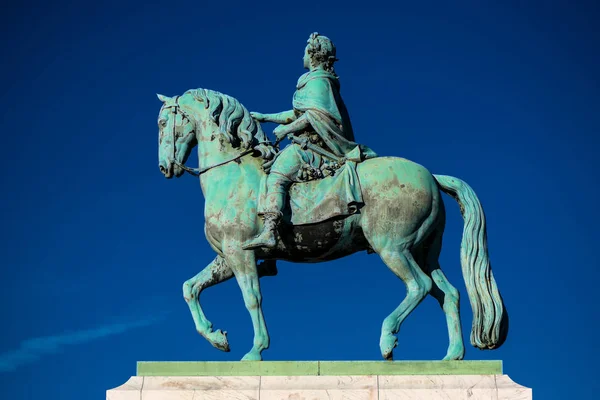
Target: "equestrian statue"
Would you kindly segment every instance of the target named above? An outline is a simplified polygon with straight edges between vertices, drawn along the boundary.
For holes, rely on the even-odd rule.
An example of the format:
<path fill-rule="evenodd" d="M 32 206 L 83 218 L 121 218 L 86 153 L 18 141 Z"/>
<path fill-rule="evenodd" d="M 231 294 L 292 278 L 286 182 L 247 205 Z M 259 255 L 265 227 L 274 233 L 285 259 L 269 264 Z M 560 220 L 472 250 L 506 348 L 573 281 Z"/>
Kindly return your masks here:
<path fill-rule="evenodd" d="M 225 331 L 213 329 L 200 304 L 199 295 L 204 289 L 235 277 L 252 321 L 254 333 L 253 346 L 242 360 L 262 360 L 261 352 L 269 347 L 269 339 L 261 304 L 260 277 L 277 275 L 276 260 L 302 263 L 317 263 L 342 258 L 361 251 L 378 254 L 387 267 L 406 284 L 406 297 L 383 321 L 379 345 L 383 359 L 392 360 L 400 325 L 428 294 L 440 303 L 446 316 L 449 344 L 444 360 L 462 360 L 465 353 L 459 311 L 459 293 L 442 272 L 438 261 L 445 224 L 445 209 L 440 192 L 448 194 L 458 202 L 465 222 L 461 247 L 461 266 L 473 314 L 470 341 L 478 349 L 496 349 L 504 343 L 508 330 L 508 316 L 490 266 L 484 211 L 475 193 L 467 183 L 455 177 L 432 174 L 423 166 L 402 158 L 378 156 L 372 149 L 356 142 L 350 119 L 340 93 L 340 82 L 335 72 L 336 48 L 329 38 L 314 32 L 309 38 L 304 53 L 304 66 L 308 71 L 299 78 L 293 98 L 291 110 L 273 114 L 250 112 L 235 98 L 209 89 L 194 89 L 173 97 L 157 95 L 163 103 L 158 116 L 159 140 L 159 169 L 166 178 L 179 177 L 187 172 L 198 177 L 205 200 L 205 235 L 216 256 L 203 270 L 183 284 L 183 293 L 198 332 L 217 349 L 230 351 Z M 263 131 L 260 122 L 273 122 L 279 124 L 273 132 L 277 140 L 273 143 Z M 188 168 L 185 164 L 195 146 L 198 152 L 199 169 Z M 279 143 L 287 137 L 291 143 L 280 151 Z"/>

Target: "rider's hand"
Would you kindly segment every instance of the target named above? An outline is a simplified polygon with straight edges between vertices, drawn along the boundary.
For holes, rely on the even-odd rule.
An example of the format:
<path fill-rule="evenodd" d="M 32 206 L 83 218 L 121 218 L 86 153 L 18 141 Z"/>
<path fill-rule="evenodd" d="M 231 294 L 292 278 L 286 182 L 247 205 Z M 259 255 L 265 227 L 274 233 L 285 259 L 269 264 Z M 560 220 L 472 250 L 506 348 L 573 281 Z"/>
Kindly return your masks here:
<path fill-rule="evenodd" d="M 262 167 L 265 173 L 270 173 L 271 168 L 274 163 L 276 159 L 274 158 L 268 161 L 263 162 L 263 163 Z"/>
<path fill-rule="evenodd" d="M 276 156 L 277 152 L 272 146 L 264 144 L 260 144 L 256 146 L 255 145 L 254 150 L 260 152 L 261 156 L 264 160 L 271 160 Z"/>
<path fill-rule="evenodd" d="M 280 125 L 273 130 L 273 134 L 276 136 L 277 140 L 281 140 L 286 137 L 288 133 L 287 129 L 284 125 Z"/>
<path fill-rule="evenodd" d="M 254 120 L 255 119 L 258 122 L 264 122 L 267 120 L 266 115 L 256 112 L 250 112 L 250 114 Z"/>

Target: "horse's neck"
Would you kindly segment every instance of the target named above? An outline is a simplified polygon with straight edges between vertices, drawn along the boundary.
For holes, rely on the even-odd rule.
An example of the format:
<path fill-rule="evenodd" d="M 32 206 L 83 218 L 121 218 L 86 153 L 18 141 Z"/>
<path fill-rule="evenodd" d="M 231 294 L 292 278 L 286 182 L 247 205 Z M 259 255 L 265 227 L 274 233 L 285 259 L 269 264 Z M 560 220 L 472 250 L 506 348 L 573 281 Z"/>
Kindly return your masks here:
<path fill-rule="evenodd" d="M 219 137 L 216 133 L 210 136 L 198 137 L 198 153 L 199 167 L 202 169 L 216 166 L 200 176 L 200 182 L 204 197 L 208 201 L 213 198 L 218 198 L 229 195 L 236 190 L 241 190 L 240 184 L 247 186 L 258 186 L 263 173 L 259 161 L 250 155 L 244 156 L 239 164 L 235 161 L 229 161 L 242 154 L 244 150 L 240 148 L 234 148 L 228 143 L 221 143 L 218 138 Z M 217 165 L 226 162 L 226 164 L 218 166 Z"/>

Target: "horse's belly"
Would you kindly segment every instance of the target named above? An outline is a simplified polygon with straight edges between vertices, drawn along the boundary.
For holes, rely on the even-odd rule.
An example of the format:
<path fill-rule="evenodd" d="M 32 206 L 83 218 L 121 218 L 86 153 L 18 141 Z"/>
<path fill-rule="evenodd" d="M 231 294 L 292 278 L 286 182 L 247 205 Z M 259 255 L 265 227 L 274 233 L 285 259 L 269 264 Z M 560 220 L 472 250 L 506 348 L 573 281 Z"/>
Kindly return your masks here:
<path fill-rule="evenodd" d="M 361 215 L 355 215 L 350 217 L 328 220 L 317 224 L 299 225 L 282 227 L 278 241 L 278 247 L 268 253 L 260 254 L 259 258 L 266 258 L 279 259 L 294 262 L 302 262 L 306 263 L 321 262 L 340 258 L 368 248 L 358 222 Z"/>

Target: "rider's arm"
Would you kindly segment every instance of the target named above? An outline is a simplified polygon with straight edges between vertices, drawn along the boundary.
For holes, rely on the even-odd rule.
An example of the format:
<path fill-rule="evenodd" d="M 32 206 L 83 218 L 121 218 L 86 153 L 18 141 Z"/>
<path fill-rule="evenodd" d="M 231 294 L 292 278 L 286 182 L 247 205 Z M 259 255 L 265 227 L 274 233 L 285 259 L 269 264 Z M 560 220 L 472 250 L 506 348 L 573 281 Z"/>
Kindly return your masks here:
<path fill-rule="evenodd" d="M 289 134 L 295 134 L 301 132 L 310 126 L 310 123 L 307 118 L 303 113 L 301 116 L 290 123 L 285 125 L 281 125 L 276 128 L 274 132 L 277 138 L 281 138 Z"/>
<path fill-rule="evenodd" d="M 298 117 L 293 109 L 291 110 L 273 114 L 264 114 L 264 122 L 272 122 L 280 124 L 287 124 L 292 123 Z"/>

